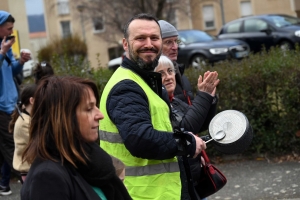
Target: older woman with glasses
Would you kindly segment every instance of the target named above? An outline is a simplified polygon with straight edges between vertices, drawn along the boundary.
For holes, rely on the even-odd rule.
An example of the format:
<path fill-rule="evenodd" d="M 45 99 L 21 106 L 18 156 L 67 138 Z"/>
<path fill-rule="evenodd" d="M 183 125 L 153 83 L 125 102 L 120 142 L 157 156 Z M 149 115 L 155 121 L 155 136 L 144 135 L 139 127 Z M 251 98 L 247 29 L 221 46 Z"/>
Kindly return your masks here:
<path fill-rule="evenodd" d="M 172 120 L 173 126 L 175 128 L 182 128 L 195 134 L 207 129 L 209 123 L 215 114 L 216 108 L 216 104 L 217 100 L 215 96 L 216 90 L 216 86 L 219 84 L 218 73 L 209 71 L 205 72 L 203 77 L 200 75 L 198 79 L 198 83 L 197 86 L 198 90 L 196 95 L 191 106 L 181 100 L 174 97 L 174 92 L 176 85 L 176 72 L 173 64 L 171 60 L 166 56 L 162 55 L 159 60 L 159 64 L 154 71 L 160 73 L 162 78 L 162 83 L 165 87 L 167 91 L 172 109 L 173 115 L 174 120 Z"/>
<path fill-rule="evenodd" d="M 198 89 L 197 93 L 190 106 L 179 98 L 174 97 L 174 93 L 176 85 L 176 72 L 172 61 L 166 56 L 162 55 L 159 60 L 159 64 L 153 71 L 160 73 L 162 78 L 162 82 L 168 94 L 172 113 L 172 124 L 174 129 L 185 130 L 196 134 L 206 129 L 214 115 L 216 110 L 216 99 L 215 95 L 216 91 L 216 86 L 219 84 L 218 73 L 208 71 L 204 73 L 204 77 L 199 76 L 197 85 Z M 193 196 L 193 199 L 200 199 L 196 192 L 192 192 L 194 184 L 187 180 L 199 180 L 201 171 L 200 162 L 200 156 L 194 159 L 189 159 L 185 162 L 183 157 L 178 156 L 182 186 L 182 200 L 189 196 Z"/>

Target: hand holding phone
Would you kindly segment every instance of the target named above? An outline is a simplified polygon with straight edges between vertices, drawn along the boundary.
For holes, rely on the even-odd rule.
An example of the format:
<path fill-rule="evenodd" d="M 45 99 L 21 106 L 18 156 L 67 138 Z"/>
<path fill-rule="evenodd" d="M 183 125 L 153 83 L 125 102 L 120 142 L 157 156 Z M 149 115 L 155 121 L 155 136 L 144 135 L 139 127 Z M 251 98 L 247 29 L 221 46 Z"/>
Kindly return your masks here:
<path fill-rule="evenodd" d="M 10 40 L 16 37 L 14 35 L 10 35 L 5 38 L 8 40 Z"/>

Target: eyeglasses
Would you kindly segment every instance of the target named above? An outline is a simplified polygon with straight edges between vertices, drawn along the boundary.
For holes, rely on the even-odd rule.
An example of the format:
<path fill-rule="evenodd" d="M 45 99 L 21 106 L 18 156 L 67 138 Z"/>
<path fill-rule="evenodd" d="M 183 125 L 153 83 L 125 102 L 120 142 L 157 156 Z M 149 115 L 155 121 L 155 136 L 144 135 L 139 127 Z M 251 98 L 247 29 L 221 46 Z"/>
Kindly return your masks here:
<path fill-rule="evenodd" d="M 181 44 L 181 40 L 177 39 L 173 40 L 167 40 L 163 42 L 163 45 L 167 45 L 165 46 L 170 47 L 174 45 L 175 45 L 179 46 L 177 45 Z"/>
<path fill-rule="evenodd" d="M 167 73 L 164 71 L 158 71 L 158 73 L 160 73 L 162 78 L 166 77 L 168 75 L 175 75 L 176 71 L 175 69 L 169 69 L 171 68 L 167 69 Z"/>

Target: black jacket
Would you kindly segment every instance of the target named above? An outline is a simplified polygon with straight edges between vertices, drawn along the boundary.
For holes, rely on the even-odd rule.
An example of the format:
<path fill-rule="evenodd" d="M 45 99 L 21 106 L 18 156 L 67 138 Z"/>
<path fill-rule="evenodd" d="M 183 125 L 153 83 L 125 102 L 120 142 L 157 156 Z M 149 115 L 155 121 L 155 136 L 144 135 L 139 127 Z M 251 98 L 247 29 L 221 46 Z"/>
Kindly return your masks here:
<path fill-rule="evenodd" d="M 21 190 L 21 200 L 37 200 L 39 199 L 48 200 L 93 200 L 101 199 L 92 188 L 92 186 L 100 188 L 108 200 L 132 200 L 127 190 L 122 182 L 116 174 L 114 166 L 113 166 L 111 157 L 95 143 L 84 143 L 83 146 L 89 159 L 86 159 L 87 165 L 77 162 L 77 169 L 67 161 L 61 162 L 62 161 L 56 162 L 49 160 L 35 159 L 31 167 Z M 58 160 L 60 160 L 57 149 L 56 150 L 55 145 L 51 145 L 49 152 Z"/>
<path fill-rule="evenodd" d="M 87 182 L 80 175 L 71 164 L 64 163 L 64 165 L 60 162 L 55 162 L 47 160 L 36 159 L 32 165 L 24 183 L 21 189 L 21 200 L 41 200 L 39 199 L 48 200 L 94 200 L 101 199 Z"/>
<path fill-rule="evenodd" d="M 176 81 L 176 87 L 174 92 L 174 96 L 179 99 L 183 101 L 188 104 L 189 104 L 188 98 L 191 102 L 194 98 L 194 96 L 193 89 L 188 79 L 184 74 L 185 66 L 184 64 L 178 64 L 177 62 L 173 62 L 174 66 L 176 70 L 176 77 L 175 75 Z"/>
<path fill-rule="evenodd" d="M 187 131 L 193 132 L 195 134 L 199 133 L 207 129 L 210 122 L 214 116 L 216 112 L 216 106 L 217 101 L 216 97 L 213 97 L 207 93 L 198 91 L 197 94 L 192 102 L 192 105 L 189 105 L 183 101 L 175 97 L 171 101 L 172 111 L 173 115 L 176 119 L 172 120 L 173 127 L 183 128 Z"/>
<path fill-rule="evenodd" d="M 173 127 L 179 129 L 183 128 L 184 130 L 192 132 L 196 134 L 207 129 L 211 120 L 214 116 L 216 112 L 216 108 L 217 98 L 210 95 L 204 92 L 198 91 L 191 105 L 175 96 L 170 100 L 172 109 L 172 123 Z M 201 198 L 197 194 L 197 193 L 194 189 L 194 184 L 192 180 L 200 180 L 200 175 L 201 169 L 200 156 L 194 159 L 190 158 L 189 159 L 179 156 L 178 158 L 181 171 L 182 194 L 181 199 L 184 200 L 196 200 Z M 183 96 L 186 101 L 186 96 L 182 95 Z"/>

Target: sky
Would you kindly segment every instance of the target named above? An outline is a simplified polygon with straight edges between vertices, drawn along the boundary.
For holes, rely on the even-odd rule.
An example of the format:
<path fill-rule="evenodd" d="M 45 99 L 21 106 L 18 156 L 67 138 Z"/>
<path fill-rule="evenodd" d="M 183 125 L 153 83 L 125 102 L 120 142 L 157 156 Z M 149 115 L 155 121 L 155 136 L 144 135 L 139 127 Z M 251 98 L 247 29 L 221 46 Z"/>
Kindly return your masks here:
<path fill-rule="evenodd" d="M 43 0 L 27 0 L 25 1 L 26 7 L 27 16 L 28 15 L 36 15 L 43 14 L 44 12 L 43 7 L 44 9 L 43 4 Z"/>

